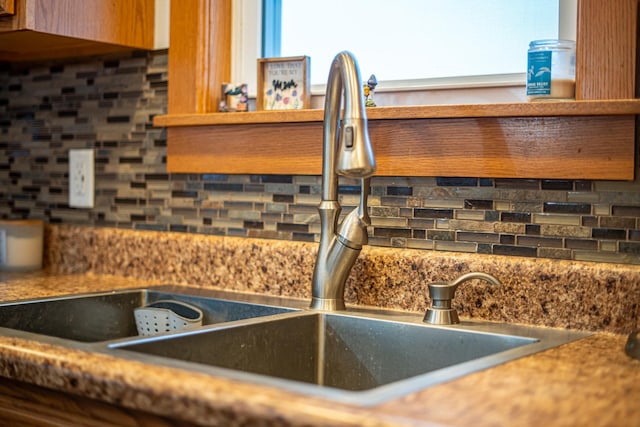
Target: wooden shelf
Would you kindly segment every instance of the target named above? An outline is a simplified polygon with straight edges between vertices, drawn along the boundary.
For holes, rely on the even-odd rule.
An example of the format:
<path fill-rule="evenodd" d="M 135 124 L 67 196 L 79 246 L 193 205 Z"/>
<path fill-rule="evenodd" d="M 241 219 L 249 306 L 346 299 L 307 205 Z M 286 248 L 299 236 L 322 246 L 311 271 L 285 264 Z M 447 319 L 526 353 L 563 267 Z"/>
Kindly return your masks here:
<path fill-rule="evenodd" d="M 625 100 L 569 101 L 517 103 L 441 105 L 417 106 L 378 107 L 367 109 L 368 120 L 395 119 L 471 118 L 490 117 L 496 118 L 515 117 L 542 117 L 624 115 L 633 115 L 640 114 L 640 99 Z M 154 125 L 166 127 L 182 126 L 241 125 L 267 123 L 290 123 L 319 122 L 323 120 L 323 110 L 314 110 L 278 111 L 261 111 L 242 113 L 175 114 L 158 116 L 154 118 Z"/>
<path fill-rule="evenodd" d="M 378 165 L 376 176 L 469 176 L 473 177 L 629 180 L 634 179 L 635 129 L 636 114 L 640 114 L 640 99 L 604 101 L 576 101 L 533 103 L 399 107 L 379 107 L 368 109 L 369 129 Z M 257 112 L 168 115 L 155 117 L 154 124 L 168 127 L 168 171 L 176 173 L 276 174 L 316 175 L 321 173 L 322 153 L 322 110 L 303 110 L 299 111 L 265 111 Z"/>

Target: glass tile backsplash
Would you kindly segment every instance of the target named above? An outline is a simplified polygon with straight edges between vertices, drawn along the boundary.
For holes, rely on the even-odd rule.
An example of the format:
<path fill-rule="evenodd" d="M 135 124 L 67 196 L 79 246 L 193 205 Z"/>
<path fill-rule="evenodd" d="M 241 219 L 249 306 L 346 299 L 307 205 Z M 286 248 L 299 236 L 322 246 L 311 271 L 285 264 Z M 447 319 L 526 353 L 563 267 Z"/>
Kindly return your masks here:
<path fill-rule="evenodd" d="M 42 218 L 50 222 L 171 232 L 181 232 L 316 242 L 319 231 L 320 178 L 316 176 L 266 175 L 166 174 L 166 131 L 152 125 L 152 117 L 167 110 L 167 51 L 160 51 L 34 64 L 0 66 L 0 218 Z M 640 264 L 640 180 L 633 182 L 425 177 L 376 177 L 372 179 L 370 244 L 387 247 L 634 264 Z M 94 148 L 96 152 L 96 196 L 94 209 L 77 209 L 68 207 L 68 150 L 74 148 Z M 358 183 L 347 179 L 340 181 L 340 198 L 345 211 L 358 203 Z"/>

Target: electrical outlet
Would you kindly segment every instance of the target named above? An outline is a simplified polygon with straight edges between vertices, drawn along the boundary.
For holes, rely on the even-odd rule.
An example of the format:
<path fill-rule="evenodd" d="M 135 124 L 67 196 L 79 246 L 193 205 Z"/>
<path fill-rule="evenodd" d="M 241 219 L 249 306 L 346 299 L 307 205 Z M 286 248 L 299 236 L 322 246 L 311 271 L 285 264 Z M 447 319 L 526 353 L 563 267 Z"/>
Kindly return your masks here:
<path fill-rule="evenodd" d="M 83 208 L 94 208 L 94 149 L 73 149 L 69 151 L 69 206 Z"/>

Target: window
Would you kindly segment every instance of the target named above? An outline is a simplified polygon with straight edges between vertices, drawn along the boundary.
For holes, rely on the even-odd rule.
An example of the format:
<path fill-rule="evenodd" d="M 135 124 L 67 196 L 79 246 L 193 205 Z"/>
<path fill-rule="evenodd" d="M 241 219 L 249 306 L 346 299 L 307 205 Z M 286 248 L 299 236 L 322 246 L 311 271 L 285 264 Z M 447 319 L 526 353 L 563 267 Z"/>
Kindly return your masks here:
<path fill-rule="evenodd" d="M 266 29 L 265 37 L 258 37 L 257 47 L 265 41 L 266 56 L 292 56 L 307 55 L 311 57 L 311 77 L 314 94 L 323 92 L 331 60 L 340 50 L 349 49 L 356 55 L 364 78 L 375 73 L 380 83 L 377 91 L 438 87 L 465 86 L 497 86 L 524 82 L 527 46 L 530 40 L 548 38 L 575 38 L 575 0 L 394 0 L 322 0 L 320 8 L 317 0 L 266 0 L 254 6 L 261 9 L 258 19 L 262 18 L 259 33 Z M 259 3 L 259 0 L 235 0 L 247 9 L 250 2 Z M 256 55 L 251 60 L 254 69 Z M 242 81 L 253 81 L 248 76 Z"/>

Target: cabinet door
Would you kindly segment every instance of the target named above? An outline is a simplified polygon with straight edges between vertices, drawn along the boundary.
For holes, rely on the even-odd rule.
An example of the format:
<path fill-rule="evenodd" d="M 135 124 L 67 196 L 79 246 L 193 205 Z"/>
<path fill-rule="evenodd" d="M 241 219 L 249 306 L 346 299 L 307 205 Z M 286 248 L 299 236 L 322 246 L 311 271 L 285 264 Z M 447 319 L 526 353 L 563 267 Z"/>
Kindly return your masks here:
<path fill-rule="evenodd" d="M 60 58 L 72 58 L 84 55 L 97 55 L 135 49 L 154 49 L 154 10 L 155 0 L 129 0 L 125 1 L 103 0 L 0 0 L 0 61 L 27 61 Z M 11 3 L 14 15 L 2 16 L 2 11 Z"/>
<path fill-rule="evenodd" d="M 13 15 L 15 10 L 15 0 L 0 0 L 0 16 L 4 16 Z"/>

